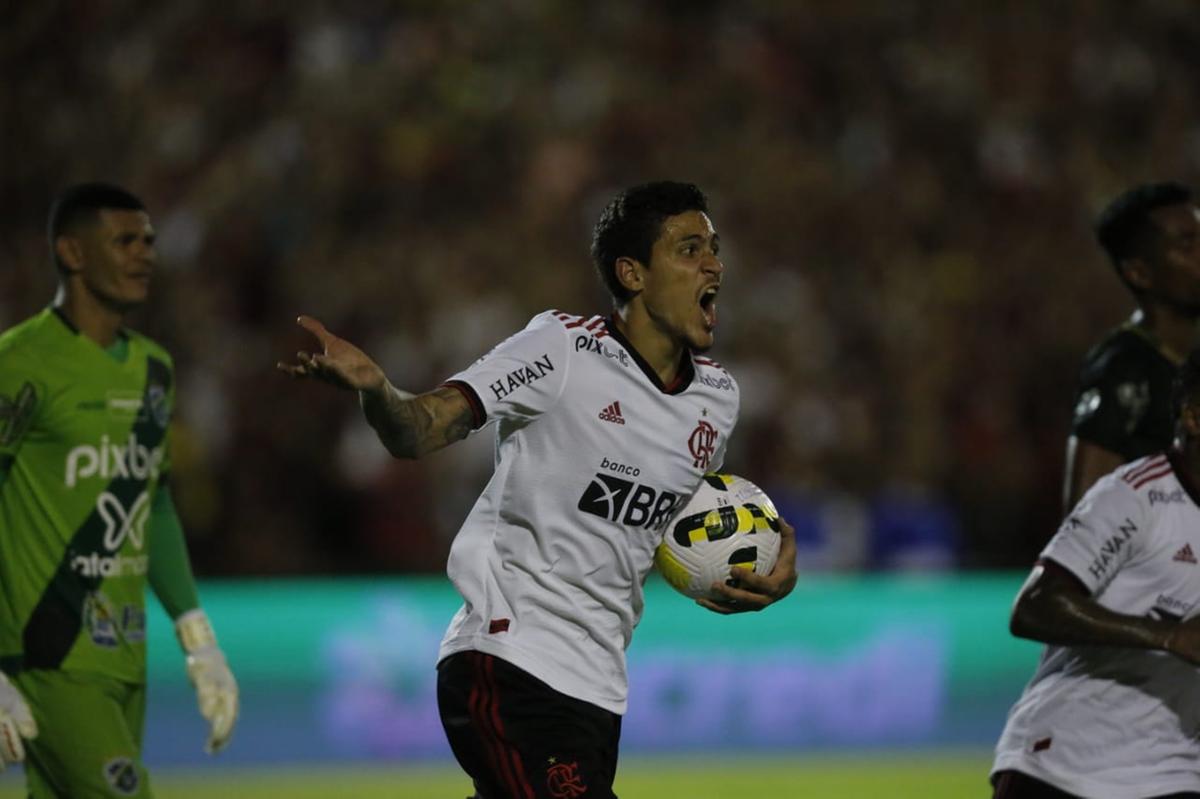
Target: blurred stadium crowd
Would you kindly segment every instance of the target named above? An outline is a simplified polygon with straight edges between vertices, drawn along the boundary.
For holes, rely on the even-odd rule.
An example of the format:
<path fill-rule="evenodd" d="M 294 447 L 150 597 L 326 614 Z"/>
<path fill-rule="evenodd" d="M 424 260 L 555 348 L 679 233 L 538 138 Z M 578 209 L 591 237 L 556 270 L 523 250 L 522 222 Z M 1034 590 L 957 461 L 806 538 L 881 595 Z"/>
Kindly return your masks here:
<path fill-rule="evenodd" d="M 421 2 L 75 2 L 10 4 L 0 42 L 3 65 L 0 328 L 38 311 L 54 294 L 43 224 L 52 194 L 71 181 L 106 178 L 127 185 L 147 201 L 159 232 L 162 266 L 153 303 L 135 322 L 175 354 L 179 394 L 172 483 L 200 575 L 440 571 L 452 535 L 491 470 L 491 431 L 416 464 L 389 460 L 348 395 L 286 380 L 272 365 L 309 344 L 292 319 L 309 312 L 380 359 L 399 387 L 429 389 L 547 307 L 588 314 L 608 308 L 587 256 L 592 221 L 609 196 L 624 185 L 665 177 L 696 181 L 709 193 L 728 268 L 715 355 L 742 382 L 743 414 L 726 466 L 766 486 L 800 531 L 802 567 L 816 570 L 1024 567 L 1056 525 L 1072 386 L 1082 353 L 1133 307 L 1091 239 L 1090 221 L 1105 200 L 1135 181 L 1200 177 L 1200 16 L 1191 0 L 952 3 L 875 0 L 613 3 L 524 0 Z"/>

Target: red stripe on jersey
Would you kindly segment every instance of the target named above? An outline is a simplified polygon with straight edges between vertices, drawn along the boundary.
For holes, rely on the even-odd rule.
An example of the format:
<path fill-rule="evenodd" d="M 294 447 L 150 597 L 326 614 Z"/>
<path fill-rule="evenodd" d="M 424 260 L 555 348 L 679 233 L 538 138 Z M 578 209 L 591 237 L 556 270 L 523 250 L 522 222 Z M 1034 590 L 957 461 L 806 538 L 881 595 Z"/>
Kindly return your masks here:
<path fill-rule="evenodd" d="M 1148 461 L 1140 466 L 1136 467 L 1125 473 L 1122 477 L 1127 483 L 1132 483 L 1148 471 L 1156 469 L 1166 462 L 1166 455 L 1160 455 L 1152 458 Z"/>
<path fill-rule="evenodd" d="M 724 369 L 724 367 L 719 363 L 713 360 L 699 357 L 694 358 L 695 363 L 702 365 L 715 367 L 716 368 Z"/>
<path fill-rule="evenodd" d="M 1133 484 L 1134 489 L 1140 489 L 1143 485 L 1171 473 L 1173 469 L 1168 462 L 1163 468 L 1157 471 L 1146 474 Z"/>
<path fill-rule="evenodd" d="M 569 323 L 578 321 L 583 318 L 576 315 L 554 310 L 553 314 L 560 322 Z"/>
<path fill-rule="evenodd" d="M 584 326 L 590 331 L 595 331 L 598 325 L 602 325 L 604 321 L 603 317 L 595 316 Z"/>
<path fill-rule="evenodd" d="M 583 326 L 586 320 L 580 317 L 569 323 L 565 324 L 565 327 L 569 329 Z"/>

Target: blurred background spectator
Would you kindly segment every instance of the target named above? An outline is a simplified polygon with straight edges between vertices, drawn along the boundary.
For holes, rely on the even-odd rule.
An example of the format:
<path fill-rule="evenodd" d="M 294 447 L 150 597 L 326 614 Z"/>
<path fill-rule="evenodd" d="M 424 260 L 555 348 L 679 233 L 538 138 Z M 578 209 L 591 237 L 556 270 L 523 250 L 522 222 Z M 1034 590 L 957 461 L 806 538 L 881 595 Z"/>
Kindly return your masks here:
<path fill-rule="evenodd" d="M 953 3 L 858 0 L 796 4 L 758 0 L 646 4 L 519 0 L 488 2 L 85 2 L 8 3 L 0 43 L 4 80 L 0 133 L 0 328 L 34 314 L 54 294 L 43 224 L 51 197 L 69 182 L 103 178 L 127 185 L 147 201 L 160 234 L 162 264 L 154 299 L 136 325 L 173 351 L 179 375 L 173 485 L 201 575 L 441 571 L 451 538 L 491 469 L 491 432 L 416 464 L 390 460 L 346 395 L 288 382 L 272 365 L 309 343 L 292 320 L 309 312 L 377 357 L 400 387 L 427 390 L 547 307 L 588 314 L 608 308 L 587 256 L 591 223 L 615 190 L 658 177 L 693 180 L 707 190 L 728 257 L 716 356 L 741 380 L 744 408 L 726 467 L 764 484 L 801 533 L 801 566 L 815 570 L 1024 568 L 1056 526 L 1071 390 L 1083 351 L 1133 307 L 1090 236 L 1091 218 L 1106 200 L 1135 181 L 1200 178 L 1200 16 L 1192 0 Z"/>

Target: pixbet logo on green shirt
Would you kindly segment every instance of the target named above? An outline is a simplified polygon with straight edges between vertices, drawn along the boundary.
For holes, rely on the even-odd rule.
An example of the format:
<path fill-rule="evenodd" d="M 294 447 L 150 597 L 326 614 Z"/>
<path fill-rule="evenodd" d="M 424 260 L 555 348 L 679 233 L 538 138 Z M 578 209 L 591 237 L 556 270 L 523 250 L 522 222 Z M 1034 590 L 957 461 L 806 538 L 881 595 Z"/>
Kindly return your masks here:
<path fill-rule="evenodd" d="M 131 433 L 124 444 L 116 444 L 104 434 L 97 446 L 81 445 L 70 450 L 66 459 L 64 481 L 67 488 L 74 488 L 80 480 L 98 479 L 106 482 L 115 477 L 130 478 L 140 480 L 157 479 L 164 454 L 161 446 L 151 449 L 139 444 L 135 433 Z M 127 538 L 140 553 L 145 543 L 145 525 L 149 515 L 149 494 L 143 490 L 128 509 L 111 492 L 103 491 L 96 498 L 96 509 L 106 526 L 103 541 L 105 549 L 116 554 Z M 148 571 L 148 556 L 144 554 L 130 555 L 115 554 L 105 557 L 96 552 L 85 555 L 76 555 L 71 562 L 72 569 L 84 577 L 143 576 Z"/>
<path fill-rule="evenodd" d="M 102 436 L 97 446 L 81 445 L 71 449 L 66 458 L 64 482 L 68 488 L 73 488 L 80 479 L 97 477 L 106 481 L 115 477 L 141 479 L 157 479 L 164 454 L 161 446 L 150 449 L 139 444 L 135 433 L 131 433 L 124 446 L 110 442 L 107 435 Z"/>

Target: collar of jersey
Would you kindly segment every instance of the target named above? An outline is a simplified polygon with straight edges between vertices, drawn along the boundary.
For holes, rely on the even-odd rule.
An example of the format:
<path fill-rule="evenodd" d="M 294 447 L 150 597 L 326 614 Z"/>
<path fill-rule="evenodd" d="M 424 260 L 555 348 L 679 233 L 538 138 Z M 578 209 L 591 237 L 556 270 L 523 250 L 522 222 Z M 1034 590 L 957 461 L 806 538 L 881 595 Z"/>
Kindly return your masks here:
<path fill-rule="evenodd" d="M 1177 368 L 1183 364 L 1186 359 L 1166 347 L 1156 335 L 1136 321 L 1136 315 L 1121 325 L 1118 330 L 1127 331 L 1139 338 L 1145 343 L 1158 355 L 1170 364 L 1173 368 Z"/>
<path fill-rule="evenodd" d="M 610 316 L 604 322 L 607 333 L 628 352 L 636 364 L 657 389 L 664 394 L 673 395 L 682 393 L 689 387 L 694 377 L 694 368 L 690 350 L 685 350 L 681 362 L 680 369 L 674 381 L 669 385 L 664 384 L 655 371 L 623 334 L 618 329 L 614 319 Z"/>
<path fill-rule="evenodd" d="M 107 348 L 100 347 L 97 343 L 95 346 L 119 363 L 123 363 L 128 359 L 129 339 L 127 331 L 122 328 L 117 330 L 117 336 L 113 345 Z M 83 338 L 81 331 L 72 323 L 59 306 L 51 306 L 50 310 L 73 335 Z"/>
<path fill-rule="evenodd" d="M 1167 454 L 1168 459 L 1180 484 L 1196 505 L 1200 508 L 1200 476 L 1191 473 L 1187 468 L 1181 453 L 1175 450 L 1169 450 Z"/>

